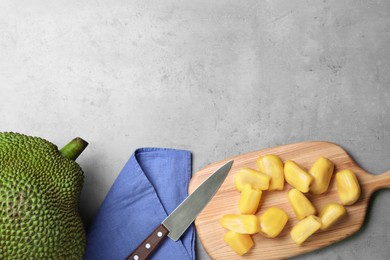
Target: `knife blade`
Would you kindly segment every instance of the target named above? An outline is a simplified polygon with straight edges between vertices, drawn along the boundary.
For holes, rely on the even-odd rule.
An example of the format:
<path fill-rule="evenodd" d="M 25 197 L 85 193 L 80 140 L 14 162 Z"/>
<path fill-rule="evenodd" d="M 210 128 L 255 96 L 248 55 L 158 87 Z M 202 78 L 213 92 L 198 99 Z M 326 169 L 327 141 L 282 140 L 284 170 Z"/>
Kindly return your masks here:
<path fill-rule="evenodd" d="M 233 164 L 233 159 L 221 167 L 208 178 L 172 212 L 130 255 L 125 260 L 135 260 L 148 259 L 166 237 L 168 237 L 173 240 L 177 241 L 215 194 L 227 176 Z"/>

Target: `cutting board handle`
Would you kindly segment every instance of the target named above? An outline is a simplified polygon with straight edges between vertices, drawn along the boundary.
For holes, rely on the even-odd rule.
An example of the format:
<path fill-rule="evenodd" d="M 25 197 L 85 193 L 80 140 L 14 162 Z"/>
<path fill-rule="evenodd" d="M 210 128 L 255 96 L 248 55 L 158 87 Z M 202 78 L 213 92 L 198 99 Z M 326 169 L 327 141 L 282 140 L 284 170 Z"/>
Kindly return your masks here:
<path fill-rule="evenodd" d="M 373 181 L 371 186 L 372 190 L 373 191 L 380 190 L 378 189 L 390 188 L 390 171 L 388 171 L 382 174 L 377 175 L 373 175 Z"/>

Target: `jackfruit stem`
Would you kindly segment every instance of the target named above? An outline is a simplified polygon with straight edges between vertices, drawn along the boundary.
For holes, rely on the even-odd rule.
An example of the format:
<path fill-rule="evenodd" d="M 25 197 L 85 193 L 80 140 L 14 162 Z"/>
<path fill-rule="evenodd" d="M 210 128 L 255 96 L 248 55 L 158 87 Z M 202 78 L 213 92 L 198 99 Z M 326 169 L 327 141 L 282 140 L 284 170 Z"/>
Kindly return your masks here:
<path fill-rule="evenodd" d="M 79 137 L 77 137 L 71 141 L 61 149 L 60 148 L 60 153 L 65 157 L 74 161 L 78 158 L 78 157 L 88 145 L 88 142 Z"/>

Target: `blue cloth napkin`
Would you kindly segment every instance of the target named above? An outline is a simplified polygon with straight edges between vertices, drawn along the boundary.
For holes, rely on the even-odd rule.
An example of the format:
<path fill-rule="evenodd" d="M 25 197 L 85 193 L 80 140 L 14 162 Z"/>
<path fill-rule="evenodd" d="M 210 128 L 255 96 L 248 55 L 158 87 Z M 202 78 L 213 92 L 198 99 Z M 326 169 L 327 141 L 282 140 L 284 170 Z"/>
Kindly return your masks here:
<path fill-rule="evenodd" d="M 84 260 L 95 259 L 124 260 L 188 195 L 188 186 L 191 176 L 191 155 L 190 151 L 161 148 L 142 148 L 135 151 L 122 170 L 104 200 L 87 234 L 87 247 Z M 175 242 L 167 238 L 153 255 L 151 259 L 195 259 L 194 245 L 195 241 L 195 231 L 192 224 L 179 240 Z"/>

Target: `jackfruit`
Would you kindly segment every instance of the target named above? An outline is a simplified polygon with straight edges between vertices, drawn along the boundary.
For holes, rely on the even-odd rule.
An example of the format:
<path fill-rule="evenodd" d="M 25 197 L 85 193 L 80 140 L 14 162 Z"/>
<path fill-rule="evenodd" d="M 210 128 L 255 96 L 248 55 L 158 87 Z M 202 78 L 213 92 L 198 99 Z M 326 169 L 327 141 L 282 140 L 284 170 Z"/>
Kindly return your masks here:
<path fill-rule="evenodd" d="M 83 172 L 80 166 L 74 161 L 87 145 L 85 141 L 79 138 L 75 139 L 59 151 L 55 145 L 44 139 L 15 133 L 0 133 L 0 259 L 83 259 L 86 243 L 86 237 L 84 227 L 78 211 L 80 194 L 83 183 Z"/>

